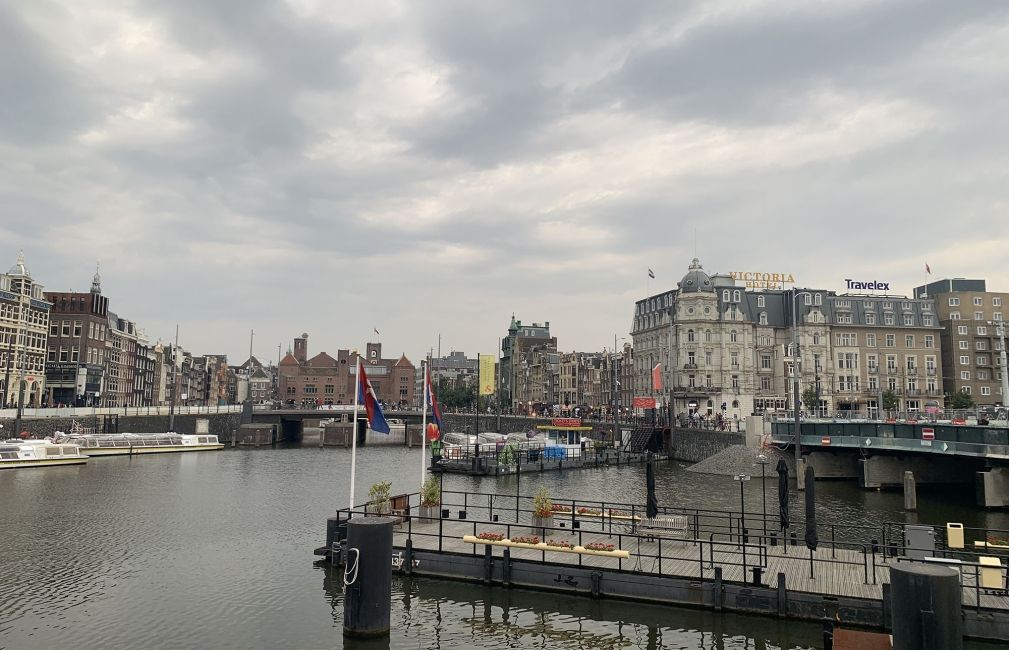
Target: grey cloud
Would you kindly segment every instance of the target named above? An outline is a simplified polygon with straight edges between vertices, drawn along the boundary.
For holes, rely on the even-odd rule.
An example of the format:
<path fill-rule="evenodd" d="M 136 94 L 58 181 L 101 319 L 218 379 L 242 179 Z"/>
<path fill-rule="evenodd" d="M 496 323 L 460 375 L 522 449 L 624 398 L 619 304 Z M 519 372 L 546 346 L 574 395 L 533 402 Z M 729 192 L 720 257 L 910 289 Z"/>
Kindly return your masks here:
<path fill-rule="evenodd" d="M 88 94 L 88 80 L 80 79 L 73 64 L 52 51 L 42 35 L 32 31 L 12 5 L 0 4 L 0 78 L 3 84 L 3 97 L 0 103 L 0 139 L 22 145 L 38 144 L 61 140 L 81 130 L 98 116 L 98 101 Z"/>

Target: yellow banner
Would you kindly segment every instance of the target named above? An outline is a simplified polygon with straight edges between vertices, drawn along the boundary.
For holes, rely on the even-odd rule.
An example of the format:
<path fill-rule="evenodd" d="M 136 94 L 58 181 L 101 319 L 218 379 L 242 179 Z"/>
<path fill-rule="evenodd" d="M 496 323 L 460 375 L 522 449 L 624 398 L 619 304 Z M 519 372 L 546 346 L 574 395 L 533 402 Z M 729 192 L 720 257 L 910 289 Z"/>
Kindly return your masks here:
<path fill-rule="evenodd" d="M 490 395 L 495 393 L 495 385 L 494 381 L 495 371 L 495 357 L 492 355 L 478 355 L 479 359 L 479 395 Z"/>

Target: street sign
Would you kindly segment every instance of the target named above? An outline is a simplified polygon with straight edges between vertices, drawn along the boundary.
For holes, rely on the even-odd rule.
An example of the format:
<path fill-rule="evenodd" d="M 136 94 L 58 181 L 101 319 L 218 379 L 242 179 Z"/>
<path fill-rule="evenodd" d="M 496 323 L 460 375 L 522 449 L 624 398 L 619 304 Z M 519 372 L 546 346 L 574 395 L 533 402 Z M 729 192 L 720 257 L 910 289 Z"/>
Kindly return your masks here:
<path fill-rule="evenodd" d="M 934 440 L 934 428 L 928 427 L 922 427 L 922 440 Z"/>
<path fill-rule="evenodd" d="M 821 438 L 821 445 L 825 446 L 829 446 L 831 443 L 831 438 L 826 436 L 825 436 Z"/>
<path fill-rule="evenodd" d="M 872 442 L 873 441 L 869 438 L 866 438 L 865 441 L 865 445 L 867 446 L 871 446 Z"/>

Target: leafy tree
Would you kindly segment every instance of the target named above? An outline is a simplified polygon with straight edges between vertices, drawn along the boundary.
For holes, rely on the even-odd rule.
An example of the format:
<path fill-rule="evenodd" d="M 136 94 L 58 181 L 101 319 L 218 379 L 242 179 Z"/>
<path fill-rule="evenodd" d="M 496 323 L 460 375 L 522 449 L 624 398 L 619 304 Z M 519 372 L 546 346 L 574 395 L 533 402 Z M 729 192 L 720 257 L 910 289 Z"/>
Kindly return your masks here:
<path fill-rule="evenodd" d="M 898 397 L 894 391 L 890 389 L 888 389 L 882 392 L 882 403 L 883 409 L 891 411 L 897 409 L 899 401 Z"/>
<path fill-rule="evenodd" d="M 957 410 L 969 409 L 974 407 L 976 403 L 971 394 L 963 391 L 958 391 L 950 396 L 950 408 Z"/>
<path fill-rule="evenodd" d="M 809 411 L 813 411 L 819 408 L 820 402 L 819 395 L 815 387 L 816 386 L 809 386 L 801 392 L 801 400 L 804 407 Z"/>

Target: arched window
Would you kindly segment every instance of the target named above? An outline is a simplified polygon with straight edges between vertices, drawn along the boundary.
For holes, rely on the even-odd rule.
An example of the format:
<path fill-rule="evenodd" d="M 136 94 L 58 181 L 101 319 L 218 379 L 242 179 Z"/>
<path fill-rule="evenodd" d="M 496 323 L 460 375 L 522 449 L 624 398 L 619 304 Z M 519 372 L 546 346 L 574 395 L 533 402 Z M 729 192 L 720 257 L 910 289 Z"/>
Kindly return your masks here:
<path fill-rule="evenodd" d="M 737 342 L 737 331 L 735 330 L 731 330 L 730 335 L 730 341 L 733 342 Z"/>
<path fill-rule="evenodd" d="M 822 294 L 817 293 L 816 295 L 815 293 L 814 304 L 818 306 L 822 305 Z"/>
<path fill-rule="evenodd" d="M 763 325 L 767 325 L 768 321 L 767 320 L 767 313 L 765 312 L 760 312 L 759 317 L 759 324 Z"/>
<path fill-rule="evenodd" d="M 734 290 L 733 293 L 733 302 L 737 303 L 740 302 L 741 298 L 741 292 L 738 290 Z"/>
<path fill-rule="evenodd" d="M 709 330 L 705 330 L 705 341 L 707 342 L 711 342 L 712 340 L 712 334 L 710 328 Z"/>
<path fill-rule="evenodd" d="M 694 334 L 694 330 L 688 328 L 687 333 L 687 338 L 688 342 L 693 342 L 695 339 Z"/>
<path fill-rule="evenodd" d="M 723 302 L 729 303 L 730 299 L 730 294 L 729 290 L 725 289 L 727 290 L 723 290 Z"/>
<path fill-rule="evenodd" d="M 757 306 L 761 308 L 765 307 L 765 298 L 762 294 L 757 297 Z"/>

